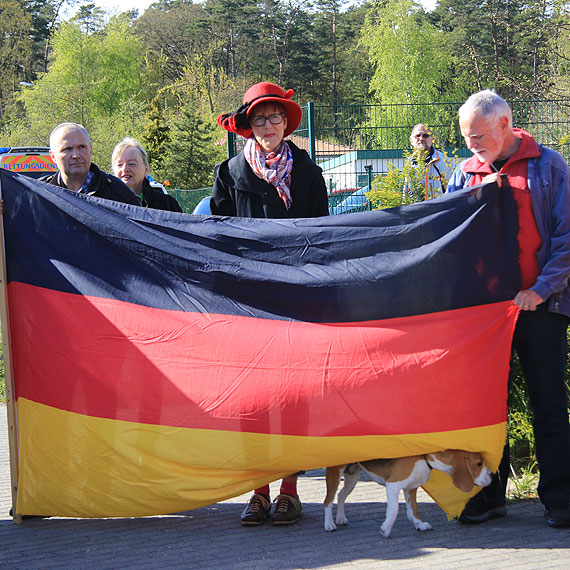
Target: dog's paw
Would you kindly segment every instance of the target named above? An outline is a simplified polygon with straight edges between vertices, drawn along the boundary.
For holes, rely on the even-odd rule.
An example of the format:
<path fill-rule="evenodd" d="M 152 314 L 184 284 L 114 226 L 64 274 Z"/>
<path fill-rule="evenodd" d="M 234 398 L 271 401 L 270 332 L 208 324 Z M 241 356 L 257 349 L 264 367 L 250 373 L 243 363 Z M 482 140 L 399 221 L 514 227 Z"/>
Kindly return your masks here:
<path fill-rule="evenodd" d="M 381 527 L 381 533 L 385 538 L 389 538 L 391 533 L 392 528 L 385 524 L 384 523 Z"/>
<path fill-rule="evenodd" d="M 328 522 L 326 521 L 324 525 L 324 527 L 325 531 L 330 532 L 335 531 L 337 528 L 334 522 L 332 521 Z"/>
<path fill-rule="evenodd" d="M 340 516 L 337 512 L 336 519 L 336 524 L 339 525 L 347 525 L 349 524 L 349 520 L 348 519 L 344 514 L 340 514 Z"/>
<path fill-rule="evenodd" d="M 423 521 L 419 521 L 414 524 L 415 528 L 419 531 L 427 531 L 432 530 L 432 526 L 428 523 Z"/>

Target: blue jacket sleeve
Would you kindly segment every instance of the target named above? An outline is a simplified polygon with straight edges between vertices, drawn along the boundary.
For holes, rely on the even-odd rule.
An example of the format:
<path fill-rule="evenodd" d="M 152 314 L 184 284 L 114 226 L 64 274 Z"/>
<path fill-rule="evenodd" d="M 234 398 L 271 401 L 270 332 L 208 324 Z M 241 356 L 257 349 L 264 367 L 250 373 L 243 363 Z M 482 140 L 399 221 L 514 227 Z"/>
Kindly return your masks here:
<path fill-rule="evenodd" d="M 457 166 L 452 174 L 450 179 L 448 183 L 447 192 L 453 192 L 461 190 L 468 186 L 468 182 L 465 176 L 465 173 L 462 172 L 461 167 L 465 161 Z"/>
<path fill-rule="evenodd" d="M 560 154 L 548 148 L 542 147 L 540 158 L 536 161 L 529 161 L 529 173 L 528 177 L 534 215 L 538 230 L 542 240 L 542 244 L 537 254 L 537 259 L 541 268 L 541 272 L 535 284 L 530 288 L 546 300 L 552 295 L 569 288 L 570 270 L 570 170 L 566 162 Z"/>

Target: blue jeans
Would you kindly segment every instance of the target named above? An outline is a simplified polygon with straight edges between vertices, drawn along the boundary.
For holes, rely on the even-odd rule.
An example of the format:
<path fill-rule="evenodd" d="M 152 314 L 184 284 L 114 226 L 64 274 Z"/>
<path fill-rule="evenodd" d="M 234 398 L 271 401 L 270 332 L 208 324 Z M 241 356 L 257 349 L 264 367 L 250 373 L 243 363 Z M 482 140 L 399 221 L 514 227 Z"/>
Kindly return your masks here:
<path fill-rule="evenodd" d="M 535 312 L 521 310 L 514 334 L 513 346 L 518 355 L 525 378 L 529 397 L 534 416 L 533 423 L 537 458 L 540 474 L 538 489 L 539 498 L 544 505 L 568 504 L 570 500 L 570 429 L 568 413 L 568 396 L 565 384 L 565 375 L 568 350 L 567 333 L 570 318 L 561 314 L 549 312 L 545 304 L 540 304 Z"/>

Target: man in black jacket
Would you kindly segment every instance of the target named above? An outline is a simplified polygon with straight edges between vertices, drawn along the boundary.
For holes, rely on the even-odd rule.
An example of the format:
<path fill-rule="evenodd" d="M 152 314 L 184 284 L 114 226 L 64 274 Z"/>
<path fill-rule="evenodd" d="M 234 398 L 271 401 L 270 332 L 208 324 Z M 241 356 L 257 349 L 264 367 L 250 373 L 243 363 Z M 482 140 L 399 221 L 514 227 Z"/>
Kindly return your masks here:
<path fill-rule="evenodd" d="M 132 190 L 118 178 L 100 170 L 96 165 L 91 162 L 92 154 L 92 147 L 89 135 L 84 127 L 75 123 L 63 123 L 56 126 L 50 134 L 50 154 L 59 169 L 55 175 L 49 175 L 40 179 L 46 182 L 75 192 L 140 206 L 140 200 Z"/>

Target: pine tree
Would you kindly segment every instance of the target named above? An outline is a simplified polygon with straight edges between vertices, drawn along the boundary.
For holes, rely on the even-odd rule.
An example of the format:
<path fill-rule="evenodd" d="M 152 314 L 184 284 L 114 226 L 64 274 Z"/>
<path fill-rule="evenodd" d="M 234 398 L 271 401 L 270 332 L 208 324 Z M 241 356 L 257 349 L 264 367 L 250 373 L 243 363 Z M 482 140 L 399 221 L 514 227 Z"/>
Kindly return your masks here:
<path fill-rule="evenodd" d="M 142 143 L 145 147 L 148 155 L 150 165 L 154 171 L 161 170 L 163 163 L 164 146 L 169 137 L 169 128 L 164 119 L 162 111 L 156 97 L 151 104 L 151 108 L 147 114 L 147 121 L 144 132 L 142 136 Z"/>
<path fill-rule="evenodd" d="M 172 186 L 177 188 L 194 189 L 211 185 L 213 181 L 213 165 L 217 162 L 219 151 L 214 144 L 215 133 L 212 121 L 204 122 L 194 99 L 190 99 L 180 111 L 171 129 L 169 139 L 164 146 L 164 158 L 163 173 L 170 181 Z"/>

